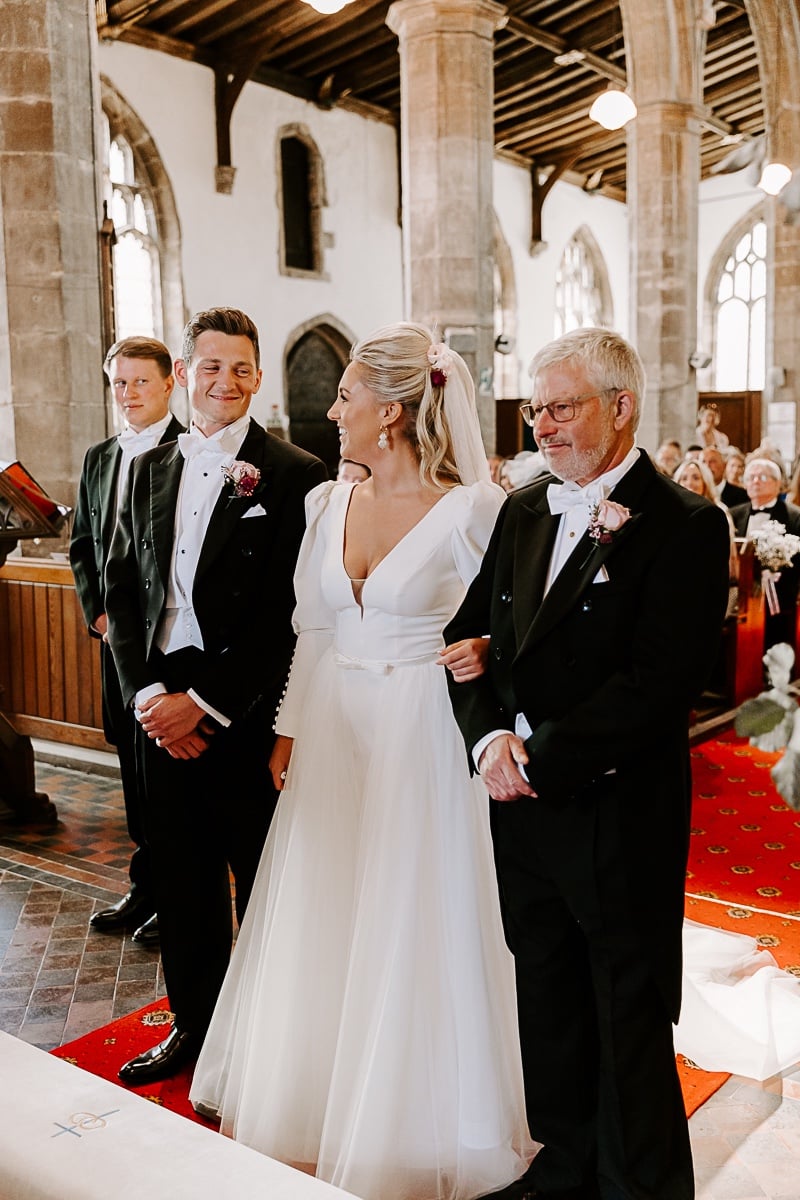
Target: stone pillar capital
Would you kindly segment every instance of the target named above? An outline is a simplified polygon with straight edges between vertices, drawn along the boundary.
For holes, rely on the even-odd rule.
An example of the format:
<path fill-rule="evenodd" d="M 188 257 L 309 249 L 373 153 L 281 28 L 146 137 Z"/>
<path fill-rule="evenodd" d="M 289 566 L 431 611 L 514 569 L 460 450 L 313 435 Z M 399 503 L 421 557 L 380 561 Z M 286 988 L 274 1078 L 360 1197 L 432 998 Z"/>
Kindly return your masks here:
<path fill-rule="evenodd" d="M 395 0 L 387 12 L 386 25 L 402 39 L 445 32 L 468 33 L 492 39 L 496 29 L 504 27 L 507 17 L 506 7 L 491 0 Z"/>

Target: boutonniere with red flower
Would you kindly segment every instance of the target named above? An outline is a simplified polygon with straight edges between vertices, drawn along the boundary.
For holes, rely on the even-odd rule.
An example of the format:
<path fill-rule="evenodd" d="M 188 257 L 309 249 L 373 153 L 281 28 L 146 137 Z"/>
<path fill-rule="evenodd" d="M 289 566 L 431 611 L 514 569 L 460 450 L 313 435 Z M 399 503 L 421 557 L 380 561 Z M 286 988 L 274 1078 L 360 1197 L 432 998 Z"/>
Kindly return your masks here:
<path fill-rule="evenodd" d="M 250 463 L 236 460 L 229 465 L 222 465 L 222 471 L 226 484 L 233 485 L 232 498 L 251 498 L 257 489 L 261 478 L 261 471 Z"/>
<path fill-rule="evenodd" d="M 615 535 L 631 517 L 631 513 L 629 509 L 619 504 L 609 500 L 603 500 L 591 505 L 588 527 L 589 537 L 598 545 L 604 545 L 610 543 Z"/>

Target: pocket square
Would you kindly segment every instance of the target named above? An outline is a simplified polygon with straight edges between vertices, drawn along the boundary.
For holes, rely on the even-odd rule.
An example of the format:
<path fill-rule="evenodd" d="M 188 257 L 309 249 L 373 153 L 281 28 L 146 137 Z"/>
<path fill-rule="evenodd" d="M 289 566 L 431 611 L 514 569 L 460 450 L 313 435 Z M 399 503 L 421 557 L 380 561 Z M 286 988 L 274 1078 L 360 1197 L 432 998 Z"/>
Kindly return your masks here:
<path fill-rule="evenodd" d="M 244 519 L 254 517 L 266 516 L 267 514 L 265 508 L 260 504 L 258 504 L 253 507 L 246 510 L 241 518 Z"/>
<path fill-rule="evenodd" d="M 609 581 L 609 575 L 605 566 L 601 565 L 593 580 L 593 584 L 601 584 Z"/>

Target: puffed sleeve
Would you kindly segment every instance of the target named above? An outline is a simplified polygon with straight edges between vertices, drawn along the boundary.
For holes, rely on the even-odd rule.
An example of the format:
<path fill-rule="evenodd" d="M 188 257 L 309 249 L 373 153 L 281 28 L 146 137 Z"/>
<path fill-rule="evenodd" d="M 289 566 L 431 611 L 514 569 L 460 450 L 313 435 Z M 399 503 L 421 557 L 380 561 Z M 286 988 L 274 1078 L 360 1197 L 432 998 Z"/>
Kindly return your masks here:
<path fill-rule="evenodd" d="M 479 482 L 465 488 L 461 507 L 454 521 L 451 544 L 457 572 L 467 588 L 478 572 L 499 512 L 506 499 L 506 493 L 498 485 L 486 482 Z"/>
<path fill-rule="evenodd" d="M 322 568 L 327 545 L 328 522 L 324 520 L 336 483 L 327 480 L 310 491 L 306 497 L 306 529 L 299 553 L 294 578 L 296 604 L 292 620 L 297 639 L 289 677 L 278 711 L 274 727 L 276 733 L 295 738 L 301 730 L 301 715 L 308 685 L 317 663 L 333 640 L 334 614 L 325 601 L 321 586 Z"/>

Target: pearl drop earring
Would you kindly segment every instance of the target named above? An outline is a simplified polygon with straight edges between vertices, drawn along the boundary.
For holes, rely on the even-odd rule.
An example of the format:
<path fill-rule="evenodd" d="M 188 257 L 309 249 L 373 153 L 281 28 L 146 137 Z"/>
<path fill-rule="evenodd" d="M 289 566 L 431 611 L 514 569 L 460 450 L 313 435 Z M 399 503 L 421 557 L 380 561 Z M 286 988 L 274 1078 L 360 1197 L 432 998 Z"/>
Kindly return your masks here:
<path fill-rule="evenodd" d="M 383 424 L 380 428 L 377 444 L 379 449 L 384 450 L 388 448 L 389 443 L 388 432 L 386 427 Z"/>

